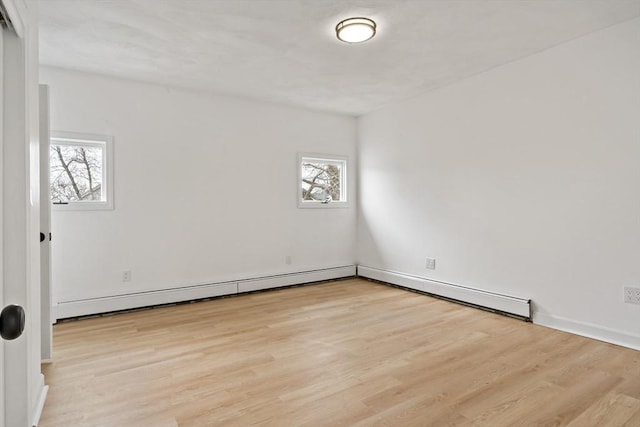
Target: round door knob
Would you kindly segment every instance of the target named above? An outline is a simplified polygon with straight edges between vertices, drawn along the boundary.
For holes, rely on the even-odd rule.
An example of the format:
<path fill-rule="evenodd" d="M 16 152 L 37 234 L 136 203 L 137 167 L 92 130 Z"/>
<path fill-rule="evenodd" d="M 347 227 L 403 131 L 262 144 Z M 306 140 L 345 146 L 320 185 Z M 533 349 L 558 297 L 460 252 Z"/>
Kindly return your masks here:
<path fill-rule="evenodd" d="M 16 305 L 7 305 L 2 311 L 0 315 L 0 336 L 6 340 L 13 340 L 22 335 L 25 325 L 25 313 L 23 307 Z"/>

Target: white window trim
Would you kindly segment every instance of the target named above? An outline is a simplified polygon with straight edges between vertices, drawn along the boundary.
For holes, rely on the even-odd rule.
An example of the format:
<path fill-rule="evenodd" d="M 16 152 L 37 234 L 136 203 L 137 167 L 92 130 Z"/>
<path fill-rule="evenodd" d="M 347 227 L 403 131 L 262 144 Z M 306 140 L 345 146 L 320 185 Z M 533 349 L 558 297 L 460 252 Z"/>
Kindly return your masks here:
<path fill-rule="evenodd" d="M 95 146 L 104 147 L 105 153 L 102 166 L 103 178 L 102 184 L 106 193 L 106 201 L 92 201 L 76 202 L 72 201 L 65 204 L 52 203 L 52 209 L 58 211 L 76 211 L 99 210 L 114 210 L 113 184 L 114 180 L 113 175 L 113 137 L 105 135 L 60 131 L 51 131 L 50 140 L 51 145 L 61 144 L 62 145 L 74 145 Z"/>
<path fill-rule="evenodd" d="M 347 208 L 350 206 L 348 190 L 348 157 L 339 155 L 322 154 L 312 153 L 298 153 L 297 160 L 297 182 L 296 191 L 298 208 L 324 209 L 339 208 Z M 309 159 L 327 163 L 332 163 L 341 164 L 341 194 L 344 194 L 345 201 L 332 201 L 328 203 L 324 203 L 320 201 L 303 201 L 301 193 L 302 167 L 301 167 L 303 159 Z"/>

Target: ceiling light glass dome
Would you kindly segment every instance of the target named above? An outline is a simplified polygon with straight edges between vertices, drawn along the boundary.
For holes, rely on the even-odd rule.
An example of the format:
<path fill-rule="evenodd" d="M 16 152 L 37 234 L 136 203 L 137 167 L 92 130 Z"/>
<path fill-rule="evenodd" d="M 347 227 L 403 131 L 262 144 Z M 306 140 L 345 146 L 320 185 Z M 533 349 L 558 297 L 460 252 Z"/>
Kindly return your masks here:
<path fill-rule="evenodd" d="M 336 26 L 336 34 L 339 40 L 349 43 L 358 43 L 366 41 L 372 38 L 376 32 L 376 23 L 371 19 L 359 17 L 352 18 L 349 18 L 342 21 Z"/>

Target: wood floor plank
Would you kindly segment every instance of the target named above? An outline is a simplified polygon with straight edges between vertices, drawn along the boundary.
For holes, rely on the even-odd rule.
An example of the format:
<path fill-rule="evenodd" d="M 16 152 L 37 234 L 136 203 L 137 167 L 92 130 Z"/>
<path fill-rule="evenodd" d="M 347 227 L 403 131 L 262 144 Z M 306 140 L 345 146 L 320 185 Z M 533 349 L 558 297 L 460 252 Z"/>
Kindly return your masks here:
<path fill-rule="evenodd" d="M 45 427 L 133 426 L 144 427 L 251 426 L 470 426 L 489 427 L 512 426 L 636 426 L 640 417 L 640 352 L 557 331 L 467 307 L 367 281 L 354 279 L 61 323 L 54 326 L 54 363 L 42 365 L 50 389 L 40 426 Z"/>
<path fill-rule="evenodd" d="M 634 414 L 621 426 L 623 427 L 635 427 L 640 426 L 640 408 L 638 408 Z"/>
<path fill-rule="evenodd" d="M 640 402 L 636 399 L 620 394 L 613 392 L 605 394 L 579 416 L 575 418 L 572 422 L 567 425 L 570 427 L 583 427 L 616 426 L 620 426 L 626 423 L 637 412 L 640 407 Z"/>

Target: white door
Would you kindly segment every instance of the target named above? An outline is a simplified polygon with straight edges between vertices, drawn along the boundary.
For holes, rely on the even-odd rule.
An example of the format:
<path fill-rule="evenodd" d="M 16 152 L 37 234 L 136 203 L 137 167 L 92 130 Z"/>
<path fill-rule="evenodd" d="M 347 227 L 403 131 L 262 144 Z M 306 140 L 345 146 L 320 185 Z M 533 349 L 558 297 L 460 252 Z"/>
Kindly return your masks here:
<path fill-rule="evenodd" d="M 4 341 L 0 338 L 0 425 L 4 424 L 5 417 L 4 412 L 4 390 L 5 386 L 4 363 Z M 4 56 L 3 49 L 4 44 L 3 39 L 4 29 L 0 28 L 0 100 L 4 100 L 3 91 L 3 60 Z M 0 308 L 4 307 L 3 296 L 4 291 L 3 286 L 3 249 L 3 245 L 0 244 Z M 3 135 L 4 134 L 3 127 L 3 107 L 4 101 L 0 101 L 0 169 L 2 166 L 3 161 L 2 152 L 2 145 L 4 140 Z M 0 192 L 0 242 L 2 242 L 3 224 L 2 211 L 3 201 L 1 189 Z M 3 186 L 2 177 L 2 170 L 0 170 L 0 190 Z"/>
<path fill-rule="evenodd" d="M 8 18 L 12 28 L 1 27 L 0 53 L 0 153 L 0 310 L 9 304 L 23 307 L 26 316 L 24 334 L 9 341 L 0 339 L 0 427 L 29 427 L 37 424 L 46 394 L 43 377 L 40 371 L 40 297 L 39 188 L 38 125 L 37 26 L 36 3 L 32 0 L 0 0 L 0 6 Z M 2 329 L 5 336 L 8 329 L 6 320 L 11 318 L 2 316 Z"/>

